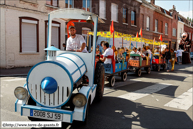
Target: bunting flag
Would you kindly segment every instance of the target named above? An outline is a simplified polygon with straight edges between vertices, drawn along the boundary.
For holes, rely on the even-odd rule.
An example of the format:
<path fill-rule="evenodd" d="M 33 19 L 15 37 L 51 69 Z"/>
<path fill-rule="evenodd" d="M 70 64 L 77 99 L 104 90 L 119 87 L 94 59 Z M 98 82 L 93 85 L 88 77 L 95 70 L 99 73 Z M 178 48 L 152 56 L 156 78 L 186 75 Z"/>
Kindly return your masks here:
<path fill-rule="evenodd" d="M 140 37 L 139 36 L 138 33 L 137 31 L 136 38 Z"/>
<path fill-rule="evenodd" d="M 110 26 L 110 30 L 111 34 L 114 32 L 114 25 L 113 20 Z"/>
<path fill-rule="evenodd" d="M 137 35 L 136 37 L 132 37 L 134 36 L 130 34 L 126 34 L 114 31 L 114 38 L 122 38 L 127 41 L 142 42 L 144 42 L 148 44 L 161 45 L 159 44 L 163 45 L 167 45 L 169 44 L 161 41 L 155 41 L 155 37 L 154 39 L 138 38 L 137 39 Z M 110 31 L 104 31 L 100 32 L 97 32 L 97 36 L 103 37 L 106 38 L 113 38 L 113 36 Z M 94 35 L 94 33 L 92 32 L 88 32 L 89 35 Z"/>
<path fill-rule="evenodd" d="M 162 40 L 162 36 L 161 34 L 159 38 L 160 40 L 161 42 Z"/>
<path fill-rule="evenodd" d="M 141 27 L 139 34 L 142 38 L 143 37 L 142 33 L 142 29 Z"/>

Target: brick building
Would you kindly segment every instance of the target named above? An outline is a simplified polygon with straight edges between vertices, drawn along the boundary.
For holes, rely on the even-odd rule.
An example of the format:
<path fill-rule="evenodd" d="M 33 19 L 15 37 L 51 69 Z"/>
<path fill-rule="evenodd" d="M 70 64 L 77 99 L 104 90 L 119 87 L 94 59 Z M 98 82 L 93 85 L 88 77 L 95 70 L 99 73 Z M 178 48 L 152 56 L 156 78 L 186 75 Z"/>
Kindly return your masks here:
<path fill-rule="evenodd" d="M 127 0 L 129 1 L 121 0 L 92 0 L 92 4 L 91 5 L 92 9 L 90 11 L 98 15 L 99 15 L 100 18 L 104 20 L 105 23 L 101 24 L 98 24 L 98 31 L 109 31 L 109 29 L 112 19 L 114 22 L 114 27 L 115 31 L 121 32 L 124 33 L 131 34 L 135 35 L 140 29 L 139 23 L 140 19 L 139 20 L 140 12 L 140 8 L 141 2 L 138 0 Z M 77 27 L 77 33 L 81 34 L 85 28 L 88 28 L 89 31 L 89 28 L 92 32 L 92 25 L 90 25 L 79 23 L 75 23 L 75 24 Z M 77 8 L 82 8 L 83 4 L 82 0 L 77 0 L 75 1 L 74 2 L 74 7 Z"/>
<path fill-rule="evenodd" d="M 153 23 L 154 10 L 155 10 L 154 6 L 150 3 L 144 0 L 142 0 L 142 3 L 140 7 L 140 28 L 142 28 L 143 32 L 143 37 L 149 39 L 154 39 L 153 34 L 154 28 L 152 23 Z"/>
<path fill-rule="evenodd" d="M 156 41 L 160 41 L 159 38 L 160 34 L 161 36 L 162 34 L 163 42 L 171 44 L 172 38 L 172 24 L 171 26 L 173 18 L 170 13 L 166 10 L 158 6 L 154 5 L 155 9 L 153 19 L 154 23 L 153 21 L 153 26 L 154 36 L 156 40 Z"/>
<path fill-rule="evenodd" d="M 172 25 L 171 27 L 172 31 L 171 29 L 172 33 L 172 36 L 171 41 L 170 48 L 177 49 L 177 35 L 178 21 L 178 14 L 174 5 L 173 4 L 173 9 L 169 10 L 169 11 L 171 14 L 173 18 L 171 22 L 172 22 L 171 25 Z"/>

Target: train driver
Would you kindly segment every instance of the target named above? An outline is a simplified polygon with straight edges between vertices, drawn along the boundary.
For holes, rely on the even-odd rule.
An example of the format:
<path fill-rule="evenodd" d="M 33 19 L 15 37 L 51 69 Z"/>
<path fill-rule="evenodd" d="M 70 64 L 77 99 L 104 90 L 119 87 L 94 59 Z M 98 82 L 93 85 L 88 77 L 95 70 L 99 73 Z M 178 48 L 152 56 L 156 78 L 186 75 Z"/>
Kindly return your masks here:
<path fill-rule="evenodd" d="M 83 37 L 84 36 L 76 34 L 76 28 L 74 26 L 70 26 L 69 29 L 70 36 L 67 40 L 67 43 L 66 50 L 74 51 L 78 52 L 82 52 L 87 53 L 86 46 L 86 42 Z"/>

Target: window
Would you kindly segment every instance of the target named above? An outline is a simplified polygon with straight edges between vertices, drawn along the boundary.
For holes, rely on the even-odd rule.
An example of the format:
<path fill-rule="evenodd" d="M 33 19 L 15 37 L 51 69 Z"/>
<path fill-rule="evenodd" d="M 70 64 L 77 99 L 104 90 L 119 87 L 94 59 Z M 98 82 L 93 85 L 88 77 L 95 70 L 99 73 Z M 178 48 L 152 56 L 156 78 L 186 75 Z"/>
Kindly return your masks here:
<path fill-rule="evenodd" d="M 177 29 L 173 28 L 173 34 L 171 35 L 176 36 L 176 30 Z"/>
<path fill-rule="evenodd" d="M 128 12 L 127 8 L 123 8 L 123 23 L 127 23 L 127 14 L 128 16 L 127 12 Z"/>
<path fill-rule="evenodd" d="M 118 5 L 117 4 L 111 3 L 111 21 L 115 21 L 118 22 Z"/>
<path fill-rule="evenodd" d="M 150 30 L 150 18 L 151 17 L 147 16 L 146 26 L 146 30 Z"/>
<path fill-rule="evenodd" d="M 131 11 L 131 25 L 136 25 L 136 13 L 133 11 Z"/>
<path fill-rule="evenodd" d="M 144 29 L 144 14 L 141 14 L 141 21 L 142 29 Z"/>
<path fill-rule="evenodd" d="M 158 20 L 156 18 L 155 23 L 155 32 L 158 32 Z"/>
<path fill-rule="evenodd" d="M 165 33 L 167 36 L 168 32 L 168 25 L 169 24 L 165 23 Z"/>
<path fill-rule="evenodd" d="M 74 0 L 65 0 L 65 8 L 74 8 Z"/>
<path fill-rule="evenodd" d="M 99 13 L 99 17 L 105 19 L 106 17 L 106 0 L 100 0 L 99 3 L 99 9 L 100 7 Z"/>
<path fill-rule="evenodd" d="M 58 7 L 58 0 L 46 0 L 46 4 L 49 5 L 53 6 Z"/>
<path fill-rule="evenodd" d="M 83 10 L 85 10 L 91 12 L 91 0 L 83 0 L 82 6 L 83 4 Z"/>
<path fill-rule="evenodd" d="M 25 17 L 20 17 L 20 52 L 25 53 L 34 53 L 39 52 L 39 30 L 38 32 L 39 26 L 39 20 L 33 18 Z"/>
<path fill-rule="evenodd" d="M 53 46 L 60 49 L 60 23 L 55 21 L 52 21 L 52 25 L 51 34 L 52 38 L 51 36 L 51 46 Z M 45 48 L 47 48 L 47 38 L 48 30 L 47 32 L 48 26 L 48 21 L 45 21 L 45 42 L 46 40 L 45 44 Z"/>
<path fill-rule="evenodd" d="M 160 24 L 161 32 L 162 34 L 163 32 L 163 21 L 161 21 L 161 26 Z"/>

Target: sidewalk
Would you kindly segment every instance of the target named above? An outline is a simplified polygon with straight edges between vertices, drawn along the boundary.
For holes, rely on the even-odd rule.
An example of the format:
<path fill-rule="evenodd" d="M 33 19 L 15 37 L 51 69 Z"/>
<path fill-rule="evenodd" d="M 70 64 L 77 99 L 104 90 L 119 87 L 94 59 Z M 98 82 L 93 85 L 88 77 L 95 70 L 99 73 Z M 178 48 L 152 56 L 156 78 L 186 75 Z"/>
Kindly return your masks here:
<path fill-rule="evenodd" d="M 29 71 L 32 67 L 20 67 L 18 68 L 4 69 L 0 69 L 0 77 L 13 76 L 27 76 L 27 75 Z M 178 70 L 179 69 L 180 69 L 192 66 L 193 64 L 193 60 L 191 64 L 184 64 L 180 65 L 176 64 L 178 65 L 175 64 L 175 71 L 173 72 L 177 72 Z M 193 71 L 189 71 L 192 73 Z"/>
<path fill-rule="evenodd" d="M 4 69 L 0 69 L 0 77 L 11 76 L 27 76 L 27 75 L 29 71 L 32 67 L 20 67 L 18 68 Z"/>

